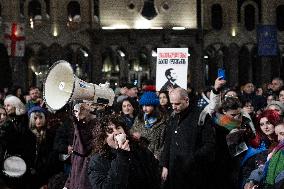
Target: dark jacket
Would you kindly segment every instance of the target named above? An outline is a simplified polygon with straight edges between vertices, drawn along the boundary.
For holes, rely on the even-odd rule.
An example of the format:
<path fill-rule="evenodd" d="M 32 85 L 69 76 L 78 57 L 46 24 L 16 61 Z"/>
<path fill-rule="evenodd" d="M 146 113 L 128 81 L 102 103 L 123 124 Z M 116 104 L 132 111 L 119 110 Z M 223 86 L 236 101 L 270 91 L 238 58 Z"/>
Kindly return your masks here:
<path fill-rule="evenodd" d="M 234 189 L 238 188 L 241 184 L 239 179 L 241 159 L 242 161 L 245 152 L 240 153 L 240 154 L 233 157 L 232 153 L 235 145 L 228 146 L 228 141 L 229 143 L 242 142 L 247 142 L 253 135 L 252 131 L 248 124 L 249 120 L 243 116 L 242 121 L 240 128 L 247 130 L 244 132 L 236 132 L 232 133 L 226 128 L 213 123 L 212 124 L 214 127 L 216 134 L 216 155 L 213 168 L 215 170 L 214 173 L 214 185 L 216 189 L 228 189 L 226 188 Z M 230 150 L 228 150 L 231 149 L 231 153 Z"/>
<path fill-rule="evenodd" d="M 206 188 L 209 183 L 208 180 L 209 176 L 208 167 L 214 159 L 215 143 L 215 137 L 213 128 L 211 126 L 209 121 L 206 121 L 204 125 L 197 125 L 198 122 L 199 112 L 198 112 L 188 108 L 179 114 L 174 114 L 170 119 L 166 133 L 166 140 L 161 159 L 161 163 L 163 167 L 167 167 L 169 171 L 168 179 L 171 189 L 182 189 L 189 188 L 193 189 Z"/>
<path fill-rule="evenodd" d="M 131 151 L 129 152 L 122 150 L 112 150 L 109 155 L 96 154 L 93 156 L 91 158 L 88 171 L 89 179 L 93 188 L 98 189 L 158 189 L 160 181 L 159 180 L 160 175 L 158 171 L 158 163 L 151 152 L 145 148 L 136 146 L 130 146 Z"/>
<path fill-rule="evenodd" d="M 28 120 L 27 115 L 23 115 L 19 116 L 14 115 L 10 116 L 10 120 L 7 121 L 5 127 L 1 129 L 2 134 L 0 140 L 2 144 L 3 150 L 5 153 L 6 157 L 13 156 L 19 156 L 25 161 L 26 165 L 26 171 L 24 175 L 16 180 L 12 179 L 9 177 L 4 177 L 6 182 L 9 187 L 14 188 L 28 189 L 32 189 L 31 180 L 31 168 L 33 168 L 35 159 L 35 150 L 36 138 L 33 134 L 28 127 Z"/>

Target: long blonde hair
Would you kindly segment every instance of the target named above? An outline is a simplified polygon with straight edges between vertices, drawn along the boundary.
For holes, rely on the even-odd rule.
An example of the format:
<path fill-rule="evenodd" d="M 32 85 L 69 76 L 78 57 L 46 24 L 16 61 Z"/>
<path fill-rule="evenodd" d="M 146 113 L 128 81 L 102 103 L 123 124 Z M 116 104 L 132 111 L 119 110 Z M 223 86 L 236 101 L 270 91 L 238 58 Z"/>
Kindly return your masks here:
<path fill-rule="evenodd" d="M 29 127 L 31 131 L 35 134 L 37 139 L 37 143 L 41 143 L 44 139 L 45 141 L 46 135 L 46 123 L 45 114 L 41 112 L 32 112 L 29 119 Z M 35 124 L 35 117 L 38 117 L 36 116 L 42 117 L 43 125 L 43 129 L 39 131 L 36 127 Z"/>

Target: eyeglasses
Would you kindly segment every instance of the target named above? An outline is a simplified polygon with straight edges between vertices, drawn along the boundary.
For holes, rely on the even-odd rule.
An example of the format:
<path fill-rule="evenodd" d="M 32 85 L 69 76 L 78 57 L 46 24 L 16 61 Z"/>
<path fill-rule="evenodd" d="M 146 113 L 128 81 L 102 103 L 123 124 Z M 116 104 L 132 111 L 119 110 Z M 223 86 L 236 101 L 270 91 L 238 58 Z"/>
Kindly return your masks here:
<path fill-rule="evenodd" d="M 238 118 L 242 116 L 241 111 L 240 113 L 230 114 L 229 115 L 234 118 L 236 118 L 234 119 Z"/>
<path fill-rule="evenodd" d="M 232 95 L 225 95 L 224 98 L 225 100 L 229 98 L 239 99 L 237 98 L 239 97 Z"/>

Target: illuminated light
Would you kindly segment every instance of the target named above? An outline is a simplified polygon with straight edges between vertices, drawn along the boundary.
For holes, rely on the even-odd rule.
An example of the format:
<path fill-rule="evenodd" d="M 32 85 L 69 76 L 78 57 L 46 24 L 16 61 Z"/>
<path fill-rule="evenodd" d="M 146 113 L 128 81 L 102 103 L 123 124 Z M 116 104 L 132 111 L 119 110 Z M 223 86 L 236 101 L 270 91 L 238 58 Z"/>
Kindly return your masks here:
<path fill-rule="evenodd" d="M 208 59 L 208 56 L 206 55 L 203 57 L 206 59 Z"/>
<path fill-rule="evenodd" d="M 118 50 L 118 54 L 119 53 L 121 57 L 125 57 L 125 53 L 120 50 Z"/>
<path fill-rule="evenodd" d="M 236 36 L 236 29 L 234 28 L 233 27 L 231 35 L 234 37 Z"/>
<path fill-rule="evenodd" d="M 116 29 L 116 28 L 109 26 L 105 26 L 107 27 L 102 27 L 102 29 L 107 30 L 112 30 Z"/>
<path fill-rule="evenodd" d="M 157 57 L 157 52 L 153 50 L 152 51 L 152 57 Z"/>
<path fill-rule="evenodd" d="M 173 30 L 185 30 L 185 27 L 172 27 Z"/>
<path fill-rule="evenodd" d="M 151 28 L 151 22 L 149 20 L 143 19 L 139 19 L 141 20 L 137 20 L 135 23 L 135 26 L 133 26 L 137 29 L 147 29 Z"/>
<path fill-rule="evenodd" d="M 83 53 L 84 57 L 88 57 L 88 54 L 85 50 L 81 49 L 79 50 Z M 77 65 L 76 64 L 76 66 L 77 66 Z"/>
<path fill-rule="evenodd" d="M 163 27 L 152 27 L 149 29 L 163 29 Z"/>
<path fill-rule="evenodd" d="M 58 36 L 58 31 L 57 26 L 54 26 L 53 31 L 53 36 L 56 37 Z"/>
<path fill-rule="evenodd" d="M 72 17 L 70 16 L 69 15 L 68 19 L 71 23 L 72 20 Z"/>
<path fill-rule="evenodd" d="M 189 58 L 191 56 L 189 52 L 188 55 Z"/>
<path fill-rule="evenodd" d="M 123 24 L 114 24 L 116 25 L 107 26 L 103 26 L 102 29 L 107 30 L 123 29 L 127 29 L 131 28 L 127 25 Z"/>
<path fill-rule="evenodd" d="M 34 26 L 34 23 L 32 18 L 30 18 L 30 26 L 33 30 Z"/>
<path fill-rule="evenodd" d="M 119 84 L 115 83 L 115 87 L 116 86 Z"/>

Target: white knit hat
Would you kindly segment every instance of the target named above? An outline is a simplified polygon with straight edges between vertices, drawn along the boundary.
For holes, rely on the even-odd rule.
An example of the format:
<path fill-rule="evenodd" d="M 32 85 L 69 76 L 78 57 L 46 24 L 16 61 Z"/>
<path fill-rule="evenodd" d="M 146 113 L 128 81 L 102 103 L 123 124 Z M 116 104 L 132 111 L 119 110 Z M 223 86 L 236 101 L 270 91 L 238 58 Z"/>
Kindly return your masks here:
<path fill-rule="evenodd" d="M 22 115 L 26 113 L 26 109 L 25 106 L 18 97 L 11 95 L 9 95 L 5 98 L 4 103 L 5 104 L 10 104 L 16 108 L 16 115 Z"/>

